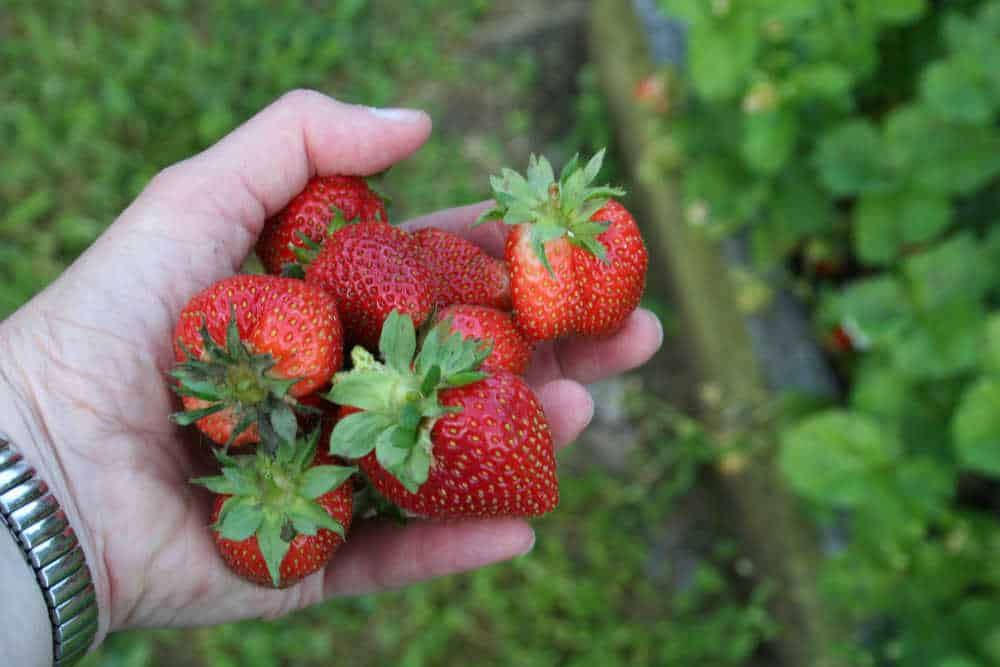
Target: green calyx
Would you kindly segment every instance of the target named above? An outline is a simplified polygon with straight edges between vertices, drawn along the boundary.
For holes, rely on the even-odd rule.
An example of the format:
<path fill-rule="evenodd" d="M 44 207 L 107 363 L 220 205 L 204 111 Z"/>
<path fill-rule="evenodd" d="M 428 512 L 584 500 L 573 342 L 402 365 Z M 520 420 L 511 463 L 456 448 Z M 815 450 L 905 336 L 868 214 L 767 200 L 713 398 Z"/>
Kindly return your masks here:
<path fill-rule="evenodd" d="M 256 536 L 274 586 L 281 586 L 280 566 L 295 537 L 301 534 L 315 536 L 319 529 L 327 529 L 345 538 L 344 526 L 328 514 L 318 502 L 318 498 L 338 488 L 357 470 L 353 467 L 330 465 L 312 466 L 320 435 L 320 428 L 301 439 L 281 442 L 273 456 L 260 453 L 250 455 L 232 456 L 222 450 L 215 453 L 222 466 L 222 475 L 190 480 L 218 494 L 231 496 L 223 503 L 213 528 L 226 540 L 241 541 Z"/>
<path fill-rule="evenodd" d="M 526 177 L 510 169 L 503 169 L 500 177 L 490 177 L 496 206 L 482 214 L 475 224 L 499 220 L 511 225 L 531 224 L 531 243 L 537 257 L 552 275 L 552 270 L 544 249 L 545 243 L 563 237 L 605 261 L 608 249 L 596 238 L 607 229 L 609 223 L 591 220 L 592 216 L 606 204 L 610 198 L 624 195 L 624 190 L 608 186 L 591 187 L 600 170 L 605 152 L 604 148 L 592 157 L 585 166 L 581 166 L 579 155 L 575 155 L 564 167 L 557 182 L 550 163 L 543 157 L 531 156 Z"/>
<path fill-rule="evenodd" d="M 306 412 L 311 409 L 300 405 L 289 394 L 289 390 L 300 378 L 276 378 L 269 373 L 276 363 L 271 354 L 253 354 L 240 340 L 234 308 L 227 327 L 225 347 L 216 344 L 204 323 L 199 331 L 205 351 L 200 358 L 181 344 L 186 360 L 177 364 L 169 374 L 179 382 L 173 388 L 178 395 L 197 398 L 210 403 L 206 408 L 175 413 L 170 416 L 171 420 L 183 426 L 190 425 L 207 416 L 231 408 L 237 418 L 226 448 L 230 447 L 238 436 L 251 426 L 257 424 L 262 447 L 267 453 L 273 453 L 281 442 L 295 440 L 297 423 L 293 408 Z"/>
<path fill-rule="evenodd" d="M 295 255 L 295 260 L 282 265 L 281 276 L 301 279 L 305 279 L 305 268 L 313 262 L 319 254 L 322 248 L 322 243 L 315 241 L 300 230 L 295 235 L 302 245 L 289 242 L 288 247 Z M 331 206 L 332 217 L 327 227 L 324 240 L 343 227 L 359 222 L 360 218 L 356 216 L 350 220 L 346 219 L 342 211 L 335 206 Z"/>
<path fill-rule="evenodd" d="M 353 369 L 335 375 L 332 389 L 325 397 L 337 404 L 358 408 L 361 412 L 353 413 L 338 422 L 332 433 L 330 444 L 331 453 L 353 459 L 364 457 L 374 449 L 378 462 L 414 494 L 427 479 L 432 459 L 431 431 L 437 418 L 461 408 L 443 406 L 438 399 L 441 389 L 468 385 L 487 377 L 479 368 L 492 350 L 492 342 L 473 339 L 465 340 L 459 332 L 450 333 L 450 325 L 446 320 L 429 330 L 418 352 L 416 333 L 411 318 L 394 310 L 384 323 L 379 346 L 381 362 L 359 345 L 352 352 Z"/>

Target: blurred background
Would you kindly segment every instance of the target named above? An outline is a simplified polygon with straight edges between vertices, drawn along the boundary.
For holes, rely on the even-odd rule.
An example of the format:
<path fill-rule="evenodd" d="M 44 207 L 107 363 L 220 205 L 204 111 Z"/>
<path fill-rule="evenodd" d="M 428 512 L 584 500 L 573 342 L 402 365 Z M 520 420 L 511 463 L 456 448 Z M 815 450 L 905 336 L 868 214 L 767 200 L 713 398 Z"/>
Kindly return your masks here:
<path fill-rule="evenodd" d="M 823 666 L 986 667 L 1000 664 L 1000 228 L 1000 0 L 556 0 L 538 4 L 527 0 L 125 1 L 5 0 L 0 8 L 0 317 L 7 315 L 59 274 L 162 168 L 203 149 L 290 88 L 311 87 L 352 103 L 426 108 L 436 122 L 431 142 L 382 181 L 394 221 L 488 197 L 488 175 L 505 165 L 523 170 L 532 151 L 556 163 L 609 146 L 603 178 L 626 187 L 652 254 L 646 304 L 664 319 L 667 336 L 663 351 L 642 371 L 591 387 L 598 406 L 594 426 L 560 459 L 563 500 L 559 511 L 537 521 L 535 552 L 509 563 L 391 593 L 336 601 L 278 620 L 199 629 L 120 632 L 86 660 L 85 667 L 346 665 L 453 666 Z"/>

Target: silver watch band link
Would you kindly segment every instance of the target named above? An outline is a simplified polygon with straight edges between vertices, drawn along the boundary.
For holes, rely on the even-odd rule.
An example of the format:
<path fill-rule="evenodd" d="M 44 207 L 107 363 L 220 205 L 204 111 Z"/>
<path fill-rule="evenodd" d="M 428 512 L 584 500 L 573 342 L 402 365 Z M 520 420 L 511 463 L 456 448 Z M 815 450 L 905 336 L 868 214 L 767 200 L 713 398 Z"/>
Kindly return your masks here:
<path fill-rule="evenodd" d="M 82 550 L 64 513 L 44 482 L 36 477 L 34 469 L 24 461 L 7 440 L 0 436 L 0 523 L 8 528 L 19 544 L 26 560 L 32 568 L 42 591 L 53 627 L 53 653 L 55 667 L 69 667 L 85 655 L 93 642 L 98 628 L 98 612 L 93 581 Z"/>

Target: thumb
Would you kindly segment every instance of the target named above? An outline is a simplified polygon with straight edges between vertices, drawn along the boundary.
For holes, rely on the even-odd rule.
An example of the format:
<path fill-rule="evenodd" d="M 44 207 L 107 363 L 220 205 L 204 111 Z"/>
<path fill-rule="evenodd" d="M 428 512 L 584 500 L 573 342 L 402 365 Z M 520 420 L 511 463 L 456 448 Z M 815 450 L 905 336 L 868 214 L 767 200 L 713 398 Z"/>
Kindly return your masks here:
<path fill-rule="evenodd" d="M 429 117 L 421 111 L 402 109 L 376 109 L 339 102 L 315 91 L 298 90 L 286 94 L 204 152 L 168 168 L 154 178 L 135 204 L 138 208 L 147 205 L 169 211 L 169 215 L 147 218 L 154 235 L 178 235 L 189 242 L 219 244 L 209 249 L 217 265 L 222 254 L 234 271 L 249 253 L 265 220 L 283 207 L 316 174 L 368 175 L 385 169 L 414 152 L 427 138 L 431 125 Z"/>
<path fill-rule="evenodd" d="M 367 175 L 381 171 L 415 151 L 428 137 L 432 123 L 425 113 L 413 110 L 381 110 L 343 103 L 316 92 L 303 90 L 287 93 L 204 152 L 163 170 L 93 245 L 61 277 L 31 303 L 36 308 L 57 312 L 83 326 L 110 327 L 136 335 L 138 331 L 168 331 L 181 307 L 199 290 L 237 271 L 253 247 L 265 220 L 283 207 L 315 174 Z"/>

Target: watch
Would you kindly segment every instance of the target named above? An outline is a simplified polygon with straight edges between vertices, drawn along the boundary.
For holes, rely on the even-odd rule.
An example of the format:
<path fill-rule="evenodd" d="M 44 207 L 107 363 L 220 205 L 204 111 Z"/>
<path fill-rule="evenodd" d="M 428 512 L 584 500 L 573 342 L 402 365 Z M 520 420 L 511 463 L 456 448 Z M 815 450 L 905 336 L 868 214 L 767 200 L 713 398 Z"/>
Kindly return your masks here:
<path fill-rule="evenodd" d="M 95 638 L 98 627 L 98 611 L 91 573 L 77 539 L 56 499 L 49 491 L 47 484 L 36 476 L 35 471 L 14 449 L 10 442 L 0 435 L 0 523 L 10 530 L 37 579 L 47 606 L 53 629 L 53 653 L 55 667 L 67 667 L 74 664 L 87 653 Z"/>

